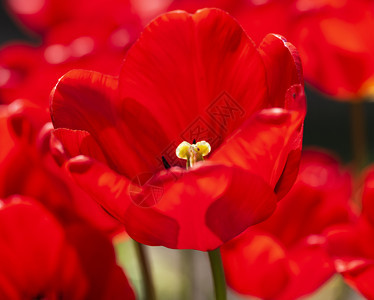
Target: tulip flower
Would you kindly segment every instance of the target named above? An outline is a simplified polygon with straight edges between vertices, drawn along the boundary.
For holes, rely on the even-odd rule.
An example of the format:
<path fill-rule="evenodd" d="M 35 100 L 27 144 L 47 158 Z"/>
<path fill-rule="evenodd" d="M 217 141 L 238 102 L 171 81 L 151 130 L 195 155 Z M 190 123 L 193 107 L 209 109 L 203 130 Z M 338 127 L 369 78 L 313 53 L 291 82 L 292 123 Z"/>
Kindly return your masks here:
<path fill-rule="evenodd" d="M 0 198 L 5 198 L 15 194 L 31 197 L 40 202 L 56 216 L 66 221 L 76 214 L 85 219 L 93 225 L 102 230 L 111 236 L 123 231 L 123 226 L 111 218 L 91 199 L 63 173 L 48 152 L 51 126 L 45 123 L 45 112 L 37 106 L 24 101 L 17 101 L 8 106 L 0 106 L 0 134 L 1 138 L 0 161 Z"/>
<path fill-rule="evenodd" d="M 114 217 L 122 222 L 130 236 L 140 243 L 182 249 L 212 250 L 239 234 L 248 227 L 264 220 L 272 214 L 278 200 L 287 193 L 296 177 L 301 147 L 305 102 L 300 62 L 295 48 L 282 37 L 274 35 L 266 36 L 260 46 L 256 46 L 234 19 L 225 12 L 215 9 L 203 9 L 192 15 L 181 11 L 164 14 L 148 25 L 137 42 L 129 50 L 118 78 L 91 71 L 73 70 L 60 79 L 51 96 L 51 114 L 54 127 L 52 146 L 54 155 L 59 162 L 63 162 L 74 180 Z M 190 143 L 189 155 L 193 155 L 192 164 L 185 170 L 186 162 L 178 158 L 175 151 L 183 141 Z M 208 143 L 211 149 L 207 157 L 198 153 L 198 142 Z"/>
<path fill-rule="evenodd" d="M 131 1 L 127 0 L 67 0 L 63 1 L 59 0 L 6 0 L 5 3 L 9 11 L 19 23 L 23 24 L 26 28 L 40 34 L 44 35 L 50 31 L 50 29 L 63 23 L 73 22 L 78 20 L 83 21 L 89 21 L 93 26 L 96 23 L 104 24 L 103 17 L 108 21 L 115 22 L 119 24 L 125 22 L 131 23 L 139 22 L 137 15 L 133 13 Z"/>
<path fill-rule="evenodd" d="M 250 228 L 242 234 L 224 245 L 221 249 L 228 285 L 236 292 L 265 299 L 298 299 L 302 296 L 313 292 L 335 273 L 334 265 L 326 250 L 326 239 L 323 234 L 325 229 L 336 224 L 347 224 L 355 218 L 349 203 L 351 192 L 351 177 L 349 173 L 341 168 L 338 161 L 328 154 L 314 150 L 308 150 L 303 153 L 298 177 L 291 190 L 283 200 L 279 202 L 276 212 L 267 220 Z"/>
<path fill-rule="evenodd" d="M 0 266 L 0 299 L 7 299 L 135 299 L 134 293 L 131 288 L 122 269 L 116 264 L 114 250 L 109 240 L 99 231 L 86 223 L 76 219 L 62 223 L 57 219 L 39 203 L 27 197 L 13 196 L 0 201 Z"/>
<path fill-rule="evenodd" d="M 371 34 L 374 28 L 374 9 L 372 1 L 364 0 L 326 0 L 320 1 L 296 0 L 278 1 L 274 0 L 266 1 L 243 1 L 209 0 L 202 1 L 186 0 L 174 0 L 169 9 L 185 9 L 191 12 L 204 7 L 218 7 L 227 10 L 239 20 L 245 30 L 256 42 L 260 42 L 264 35 L 271 32 L 282 35 L 295 45 L 300 52 L 306 82 L 320 91 L 337 100 L 358 100 L 373 97 L 374 75 L 374 42 Z"/>
<path fill-rule="evenodd" d="M 333 257 L 336 271 L 340 273 L 348 284 L 368 299 L 374 298 L 373 274 L 374 274 L 374 249 L 372 243 L 374 235 L 373 202 L 374 204 L 374 170 L 372 165 L 366 172 L 362 192 L 362 212 L 359 219 L 353 224 L 342 226 L 336 226 L 330 229 L 326 234 L 328 241 L 330 255 Z"/>
<path fill-rule="evenodd" d="M 305 76 L 311 85 L 326 94 L 334 97 L 338 100 L 351 100 L 355 101 L 373 97 L 374 75 L 374 44 L 371 33 L 374 28 L 374 6 L 372 2 L 365 0 L 355 1 L 351 0 L 343 1 L 330 0 L 323 4 L 311 4 L 311 1 L 298 1 L 300 10 L 297 21 L 289 38 L 299 49 L 305 72 Z"/>
<path fill-rule="evenodd" d="M 120 69 L 118 62 L 123 59 L 128 48 L 138 36 L 140 24 L 124 23 L 118 24 L 111 20 L 106 20 L 102 23 L 94 23 L 82 20 L 77 20 L 55 26 L 44 37 L 42 45 L 38 47 L 23 43 L 11 43 L 0 49 L 0 103 L 7 104 L 19 99 L 27 99 L 43 108 L 47 109 L 49 101 L 49 95 L 57 80 L 65 73 L 73 68 L 90 68 L 96 71 L 104 72 L 114 75 L 118 73 Z"/>

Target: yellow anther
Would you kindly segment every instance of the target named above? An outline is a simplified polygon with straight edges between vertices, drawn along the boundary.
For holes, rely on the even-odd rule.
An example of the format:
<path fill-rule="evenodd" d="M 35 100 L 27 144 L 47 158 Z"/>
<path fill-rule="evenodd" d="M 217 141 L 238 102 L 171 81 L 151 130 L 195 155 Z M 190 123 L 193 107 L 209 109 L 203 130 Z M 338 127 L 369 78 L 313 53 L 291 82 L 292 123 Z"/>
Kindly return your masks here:
<path fill-rule="evenodd" d="M 187 159 L 187 157 L 189 150 L 191 146 L 192 145 L 185 141 L 184 141 L 177 147 L 176 152 L 177 157 L 181 159 Z"/>
<path fill-rule="evenodd" d="M 202 156 L 205 156 L 209 154 L 211 150 L 211 147 L 209 143 L 205 141 L 201 141 L 196 143 L 196 148 L 199 153 L 201 153 Z"/>
<path fill-rule="evenodd" d="M 204 159 L 203 157 L 209 154 L 211 150 L 211 147 L 209 143 L 205 141 L 201 141 L 191 145 L 191 144 L 185 141 L 184 141 L 177 147 L 176 152 L 177 157 L 181 159 L 186 159 L 187 161 L 187 168 L 191 167 L 196 163 L 199 161 L 203 161 Z"/>

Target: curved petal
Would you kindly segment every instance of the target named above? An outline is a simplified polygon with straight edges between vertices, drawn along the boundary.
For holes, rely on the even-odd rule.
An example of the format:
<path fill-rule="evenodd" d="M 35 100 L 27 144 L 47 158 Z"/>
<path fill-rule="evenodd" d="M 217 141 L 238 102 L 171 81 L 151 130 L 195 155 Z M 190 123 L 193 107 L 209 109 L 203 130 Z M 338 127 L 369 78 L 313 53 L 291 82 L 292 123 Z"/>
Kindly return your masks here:
<path fill-rule="evenodd" d="M 260 175 L 274 189 L 285 167 L 290 150 L 300 150 L 301 146 L 300 129 L 301 131 L 304 114 L 297 111 L 290 111 L 279 108 L 274 108 L 263 110 L 253 116 L 247 121 L 214 153 L 210 159 L 214 162 L 239 166 L 249 171 Z M 291 174 L 294 181 L 296 174 Z M 284 176 L 288 175 L 285 172 Z"/>
<path fill-rule="evenodd" d="M 0 156 L 0 161 L 4 161 L 12 148 L 14 147 L 15 143 L 14 139 L 10 131 L 7 115 L 8 115 L 8 107 L 4 105 L 0 105 L 0 133 L 1 139 Z"/>
<path fill-rule="evenodd" d="M 252 228 L 248 230 L 222 247 L 222 257 L 229 284 L 234 290 L 240 293 L 254 296 L 266 299 L 298 299 L 302 296 L 314 291 L 333 275 L 335 271 L 333 263 L 324 248 L 324 238 L 320 236 L 310 236 L 291 249 L 287 249 L 273 234 Z M 269 280 L 273 283 L 269 287 Z"/>
<path fill-rule="evenodd" d="M 14 299 L 19 299 L 27 295 L 31 298 L 36 297 L 41 293 L 53 288 L 60 291 L 70 299 L 82 299 L 87 287 L 83 272 L 80 267 L 78 258 L 72 246 L 67 243 L 62 226 L 39 204 L 26 202 L 24 198 L 14 197 L 5 203 L 1 202 L 0 217 L 1 228 L 0 237 L 2 245 L 1 249 L 0 296 L 12 286 L 17 290 L 18 296 Z"/>
<path fill-rule="evenodd" d="M 364 181 L 364 185 L 362 195 L 362 212 L 365 217 L 371 222 L 372 226 L 374 226 L 374 167 L 372 166 L 367 170 L 366 171 Z"/>
<path fill-rule="evenodd" d="M 267 220 L 256 227 L 271 233 L 275 236 L 287 247 L 291 246 L 301 239 L 311 234 L 321 234 L 325 228 L 335 224 L 342 224 L 350 222 L 352 213 L 349 204 L 351 196 L 351 178 L 349 173 L 340 166 L 339 161 L 327 153 L 315 150 L 306 150 L 303 153 L 300 165 L 300 170 L 295 183 L 290 191 L 282 200 L 278 205 L 276 212 Z"/>
<path fill-rule="evenodd" d="M 370 265 L 370 266 L 364 268 L 361 272 L 348 274 L 344 277 L 348 284 L 357 290 L 364 296 L 368 299 L 373 299 L 374 297 L 374 287 L 373 289 L 374 283 L 374 264 L 372 261 Z"/>
<path fill-rule="evenodd" d="M 302 11 L 293 24 L 289 37 L 297 46 L 303 61 L 306 80 L 321 91 L 339 100 L 352 101 L 360 101 L 363 97 L 367 97 L 365 83 L 370 83 L 374 74 L 374 58 L 373 54 L 374 45 L 369 28 L 373 28 L 374 24 L 373 11 L 373 5 L 371 1 L 342 1 L 343 6 L 332 8 L 326 5 L 307 13 L 308 17 L 304 16 Z"/>
<path fill-rule="evenodd" d="M 51 144 L 52 152 L 57 156 L 57 160 L 59 160 L 59 157 L 71 158 L 80 155 L 86 155 L 91 157 L 99 161 L 106 163 L 106 158 L 101 149 L 97 143 L 87 131 L 79 130 L 72 130 L 61 128 L 52 131 Z M 58 144 L 62 142 L 62 145 Z M 61 146 L 65 148 L 63 150 Z"/>
<path fill-rule="evenodd" d="M 374 229 L 371 226 L 365 219 L 361 219 L 359 223 L 353 226 L 337 226 L 329 230 L 326 234 L 328 241 L 329 251 L 334 260 L 336 271 L 340 273 L 348 284 L 370 299 L 374 296 L 374 290 L 372 282 L 374 267 L 374 252 L 371 245 L 372 237 L 374 233 Z"/>
<path fill-rule="evenodd" d="M 275 34 L 268 34 L 263 40 L 259 46 L 259 50 L 265 66 L 268 88 L 268 99 L 270 107 L 285 107 L 285 95 L 288 89 L 295 84 L 299 84 L 303 85 L 303 78 L 300 58 L 296 48 L 283 37 Z"/>
<path fill-rule="evenodd" d="M 157 129 L 158 127 L 149 115 L 148 111 L 129 100 L 130 109 L 126 112 L 117 100 L 118 80 L 114 77 L 91 71 L 73 70 L 64 75 L 57 84 L 51 96 L 51 114 L 53 122 L 55 128 L 64 128 L 87 131 L 101 148 L 111 168 L 130 177 L 142 172 L 153 171 L 161 166 L 159 160 L 162 155 L 159 144 L 165 143 L 164 135 Z M 140 118 L 148 127 L 146 132 L 138 125 Z M 148 134 L 150 128 L 155 131 L 154 135 L 158 137 L 158 141 Z M 68 139 L 64 139 L 63 143 L 67 150 L 70 146 Z M 87 153 L 78 152 L 82 155 Z"/>
<path fill-rule="evenodd" d="M 122 269 L 116 263 L 116 259 L 114 249 L 110 240 L 102 233 L 90 225 L 83 222 L 76 222 L 69 224 L 64 224 L 66 236 L 69 241 L 75 248 L 79 257 L 80 262 L 88 280 L 88 291 L 84 299 L 108 299 L 108 297 L 114 299 L 135 299 L 134 293 Z M 111 293 L 115 293 L 110 297 Z"/>
<path fill-rule="evenodd" d="M 13 286 L 20 295 L 14 299 L 42 297 L 52 294 L 56 296 L 51 298 L 84 299 L 107 299 L 107 295 L 111 293 L 107 288 L 113 288 L 117 293 L 113 299 L 135 299 L 134 294 L 122 270 L 117 266 L 113 247 L 109 239 L 101 232 L 94 227 L 78 219 L 71 220 L 61 223 L 38 203 L 31 199 L 16 197 L 0 202 L 1 227 L 0 238 L 2 246 L 1 250 L 0 295 L 10 292 Z"/>
<path fill-rule="evenodd" d="M 278 295 L 277 299 L 281 299 L 285 300 L 290 299 L 298 299 L 302 296 L 313 292 L 326 282 L 335 272 L 333 261 L 326 251 L 324 243 L 325 243 L 324 237 L 316 235 L 310 235 L 289 251 L 287 255 L 290 265 L 290 281 L 284 290 Z"/>
<path fill-rule="evenodd" d="M 16 100 L 7 106 L 7 116 L 9 128 L 18 140 L 22 141 L 28 144 L 32 144 L 36 138 L 38 131 L 44 124 L 48 122 L 48 116 L 45 109 L 42 109 L 33 103 L 29 101 L 25 100 Z"/>
<path fill-rule="evenodd" d="M 0 138 L 2 146 L 0 150 L 0 198 L 16 194 L 35 198 L 56 215 L 63 219 L 70 219 L 72 214 L 77 213 L 109 234 L 117 233 L 124 227 L 104 213 L 100 207 L 79 188 L 60 170 L 46 150 L 49 151 L 50 125 L 46 124 L 38 134 L 38 129 L 43 119 L 38 113 L 34 106 L 28 107 L 25 101 L 17 101 L 9 105 L 0 108 Z M 71 146 L 78 146 L 71 142 Z M 92 141 L 88 138 L 89 143 Z"/>
<path fill-rule="evenodd" d="M 88 193 L 115 218 L 122 221 L 122 218 L 126 210 L 131 203 L 127 193 L 128 188 L 131 182 L 125 177 L 119 175 L 103 164 L 98 163 L 91 158 L 81 155 L 73 158 L 66 162 L 66 170 L 71 174 L 77 183 Z M 122 196 L 122 202 L 117 200 Z"/>
<path fill-rule="evenodd" d="M 204 140 L 217 147 L 224 138 L 255 111 L 264 106 L 263 100 L 267 93 L 266 78 L 262 59 L 254 44 L 235 20 L 225 12 L 217 9 L 202 9 L 192 15 L 182 11 L 170 12 L 159 17 L 147 26 L 139 39 L 129 51 L 123 65 L 119 80 L 120 96 L 126 110 L 129 98 L 139 103 L 150 111 L 170 140 L 178 144 L 184 140 L 188 142 Z M 205 137 L 198 129 L 205 129 Z M 168 144 L 163 144 L 162 148 L 167 148 Z"/>
<path fill-rule="evenodd" d="M 288 284 L 291 270 L 287 259 L 286 250 L 272 236 L 267 233 L 250 229 L 231 241 L 225 244 L 221 249 L 222 257 L 228 284 L 233 289 L 239 293 L 267 299 L 275 299 L 280 292 Z"/>
<path fill-rule="evenodd" d="M 85 157 L 78 157 L 68 161 L 67 168 L 77 183 L 84 189 L 89 192 L 94 199 L 116 218 L 123 222 L 129 235 L 140 242 L 152 245 L 161 245 L 172 248 L 185 248 L 201 250 L 211 250 L 237 235 L 248 227 L 266 218 L 274 211 L 276 203 L 276 197 L 271 188 L 259 177 L 240 168 L 204 163 L 186 172 L 177 167 L 159 173 L 148 178 L 144 184 L 140 183 L 141 175 L 130 181 L 112 171 L 104 165 Z"/>

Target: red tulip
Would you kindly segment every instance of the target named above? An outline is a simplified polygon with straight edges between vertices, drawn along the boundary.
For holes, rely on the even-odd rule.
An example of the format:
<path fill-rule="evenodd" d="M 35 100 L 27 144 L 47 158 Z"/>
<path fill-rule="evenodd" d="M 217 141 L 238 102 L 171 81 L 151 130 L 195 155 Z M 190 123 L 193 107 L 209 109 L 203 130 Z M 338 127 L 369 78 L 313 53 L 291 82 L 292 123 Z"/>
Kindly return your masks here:
<path fill-rule="evenodd" d="M 86 223 L 77 220 L 61 223 L 38 203 L 31 199 L 15 196 L 0 202 L 0 263 L 0 299 L 123 299 L 135 299 L 134 294 L 121 268 L 116 264 L 114 250 L 109 240 L 98 231 Z"/>
<path fill-rule="evenodd" d="M 293 16 L 291 12 L 293 7 L 294 0 L 285 0 L 281 1 L 273 0 L 238 0 L 234 1 L 230 0 L 174 0 L 169 7 L 170 10 L 182 9 L 192 13 L 199 9 L 206 7 L 216 7 L 227 11 L 240 21 L 240 23 L 248 34 L 256 43 L 260 43 L 265 35 L 269 33 L 281 34 L 287 38 L 289 34 L 288 25 L 294 21 Z"/>
<path fill-rule="evenodd" d="M 305 151 L 302 157 L 299 175 L 291 190 L 283 200 L 279 202 L 277 210 L 269 219 L 262 223 L 252 227 L 242 234 L 226 244 L 221 248 L 223 261 L 228 284 L 237 292 L 266 299 L 298 299 L 302 296 L 313 292 L 335 273 L 334 266 L 326 250 L 326 240 L 322 233 L 329 226 L 348 223 L 354 217 L 348 203 L 351 193 L 351 178 L 349 174 L 341 169 L 338 162 L 332 157 L 322 152 L 312 151 Z"/>
<path fill-rule="evenodd" d="M 374 5 L 372 1 L 364 0 L 330 0 L 312 1 L 308 0 L 266 1 L 244 1 L 210 0 L 201 1 L 187 0 L 174 0 L 171 9 L 185 9 L 192 12 L 207 5 L 222 8 L 228 11 L 239 20 L 245 30 L 256 42 L 260 42 L 263 36 L 270 32 L 283 35 L 296 46 L 300 53 L 306 81 L 314 87 L 326 94 L 340 100 L 359 100 L 366 97 L 373 97 L 374 73 L 374 41 L 371 34 L 374 29 Z"/>
<path fill-rule="evenodd" d="M 118 23 L 116 24 L 139 22 L 137 15 L 133 13 L 132 5 L 130 0 L 53 0 L 6 0 L 7 7 L 10 13 L 14 15 L 16 20 L 31 30 L 43 35 L 47 33 L 54 27 L 63 23 L 81 20 L 89 21 L 94 26 L 97 24 L 105 24 L 104 20 Z"/>
<path fill-rule="evenodd" d="M 322 5 L 300 6 L 306 10 L 300 12 L 298 19 L 289 38 L 299 49 L 308 82 L 326 94 L 342 100 L 358 100 L 368 97 L 373 97 L 374 69 L 374 41 L 371 33 L 374 29 L 374 2 L 365 0 L 348 0 L 344 1 L 331 0 Z"/>
<path fill-rule="evenodd" d="M 58 161 L 67 160 L 66 169 L 80 186 L 87 191 L 112 215 L 123 223 L 130 236 L 143 244 L 203 250 L 214 249 L 252 225 L 264 220 L 274 212 L 276 203 L 291 187 L 296 176 L 300 153 L 305 106 L 300 65 L 295 48 L 281 37 L 268 34 L 258 48 L 236 22 L 225 12 L 215 9 L 204 9 L 193 15 L 180 11 L 162 15 L 146 27 L 141 37 L 127 53 L 119 78 L 88 71 L 78 70 L 71 71 L 61 78 L 51 97 L 51 113 L 54 126 L 54 154 Z M 195 140 L 209 142 L 213 150 L 207 161 L 198 163 L 186 171 L 175 155 L 176 148 L 184 140 L 191 142 Z M 162 157 L 166 160 L 165 165 L 171 169 L 163 170 Z"/>
<path fill-rule="evenodd" d="M 374 198 L 374 170 L 372 166 L 366 173 L 363 189 L 362 198 L 362 213 L 358 221 L 354 224 L 343 226 L 337 226 L 329 230 L 327 234 L 329 245 L 329 251 L 334 259 L 336 269 L 344 278 L 347 283 L 361 293 L 368 299 L 374 299 L 374 283 L 373 279 L 374 271 L 374 248 L 372 243 L 374 236 L 373 208 Z"/>
<path fill-rule="evenodd" d="M 49 94 L 60 77 L 72 68 L 90 68 L 96 71 L 104 72 L 114 75 L 120 71 L 120 62 L 124 57 L 128 48 L 138 36 L 140 24 L 124 23 L 120 25 L 110 20 L 94 23 L 81 20 L 76 20 L 56 26 L 45 36 L 42 46 L 38 47 L 25 44 L 11 44 L 2 48 L 0 52 L 0 102 L 8 104 L 18 99 L 27 99 L 44 108 L 48 107 Z"/>
<path fill-rule="evenodd" d="M 1 138 L 0 161 L 0 198 L 5 198 L 14 194 L 32 197 L 42 203 L 56 216 L 64 220 L 70 219 L 72 215 L 78 214 L 94 225 L 111 235 L 123 231 L 123 226 L 105 214 L 99 206 L 91 199 L 85 193 L 63 174 L 48 151 L 51 125 L 47 125 L 42 128 L 45 122 L 45 112 L 36 106 L 24 101 L 17 101 L 8 106 L 0 106 L 0 134 Z"/>

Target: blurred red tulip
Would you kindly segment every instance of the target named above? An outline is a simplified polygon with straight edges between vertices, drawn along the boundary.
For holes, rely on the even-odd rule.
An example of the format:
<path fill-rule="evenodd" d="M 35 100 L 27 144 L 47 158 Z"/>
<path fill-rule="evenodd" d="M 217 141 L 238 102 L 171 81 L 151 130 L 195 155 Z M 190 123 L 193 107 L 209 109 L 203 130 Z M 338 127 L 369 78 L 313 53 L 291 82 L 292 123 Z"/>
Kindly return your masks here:
<path fill-rule="evenodd" d="M 277 210 L 269 219 L 262 223 L 252 227 L 236 238 L 224 245 L 221 249 L 226 275 L 229 286 L 239 293 L 250 295 L 266 299 L 298 299 L 302 296 L 313 292 L 335 273 L 334 266 L 326 250 L 326 240 L 322 232 L 329 226 L 348 223 L 354 219 L 354 215 L 349 205 L 349 201 L 351 194 L 351 177 L 349 173 L 341 169 L 338 162 L 332 157 L 322 152 L 308 150 L 303 153 L 298 177 L 291 190 L 283 200 L 279 202 Z"/>
<path fill-rule="evenodd" d="M 324 93 L 342 100 L 361 100 L 374 96 L 374 41 L 372 33 L 374 29 L 374 2 L 366 0 L 340 0 L 318 1 L 315 5 L 312 1 L 300 0 L 296 2 L 296 7 L 300 10 L 297 17 L 297 22 L 293 24 L 289 38 L 299 49 L 305 72 L 306 79 L 310 84 Z"/>
<path fill-rule="evenodd" d="M 214 9 L 204 9 L 193 15 L 182 12 L 174 12 L 162 15 L 146 27 L 141 37 L 127 53 L 119 78 L 88 71 L 74 70 L 62 77 L 54 90 L 51 101 L 51 114 L 55 129 L 52 143 L 55 158 L 61 162 L 67 160 L 66 169 L 80 186 L 87 191 L 113 216 L 124 223 L 129 235 L 139 242 L 150 245 L 161 245 L 172 248 L 188 248 L 202 250 L 215 249 L 250 226 L 264 220 L 274 211 L 277 201 L 287 193 L 296 177 L 300 153 L 305 105 L 301 68 L 296 49 L 280 36 L 267 35 L 258 48 L 227 13 Z M 208 161 L 199 163 L 187 171 L 180 167 L 174 150 L 184 139 L 189 142 L 206 140 L 213 148 Z M 162 157 L 173 167 L 163 171 Z"/>
<path fill-rule="evenodd" d="M 320 91 L 339 100 L 359 100 L 365 98 L 374 97 L 374 41 L 372 34 L 374 27 L 374 1 L 362 0 L 289 0 L 285 1 L 267 0 L 236 1 L 214 0 L 197 1 L 191 0 L 175 0 L 169 9 L 185 9 L 191 12 L 207 6 L 223 8 L 228 11 L 239 20 L 245 30 L 256 42 L 260 42 L 265 34 L 270 32 L 283 35 L 299 49 L 305 75 L 305 80 Z"/>
<path fill-rule="evenodd" d="M 135 23 L 139 22 L 138 16 L 133 12 L 133 8 L 130 0 L 42 0 L 6 0 L 5 2 L 9 11 L 15 18 L 28 29 L 43 35 L 47 33 L 54 27 L 63 23 L 78 21 L 78 20 L 90 22 L 93 26 L 96 24 L 105 24 L 105 20 L 118 24 L 129 23 Z"/>
<path fill-rule="evenodd" d="M 374 200 L 374 167 L 372 166 L 366 173 L 363 187 L 362 200 L 362 213 L 359 219 L 355 224 L 348 226 L 337 226 L 329 230 L 327 234 L 330 255 L 332 255 L 334 259 L 336 269 L 344 278 L 347 283 L 361 293 L 368 299 L 374 299 L 374 248 L 372 242 L 374 238 L 373 206 Z"/>
<path fill-rule="evenodd" d="M 81 20 L 76 20 L 56 26 L 49 31 L 44 38 L 43 44 L 38 47 L 25 44 L 10 44 L 0 49 L 0 103 L 10 103 L 18 99 L 27 99 L 44 108 L 48 107 L 50 93 L 58 79 L 65 73 L 73 68 L 91 69 L 115 75 L 119 73 L 121 64 L 127 50 L 138 36 L 140 24 L 132 24 L 124 23 L 120 25 L 110 20 L 94 23 Z"/>
<path fill-rule="evenodd" d="M 62 223 L 58 220 L 40 204 L 30 199 L 18 196 L 13 196 L 0 202 L 0 299 L 128 299 L 135 299 L 134 294 L 122 270 L 116 263 L 114 250 L 109 240 L 93 227 L 81 221 L 76 220 Z"/>
<path fill-rule="evenodd" d="M 63 220 L 68 220 L 77 213 L 92 224 L 111 235 L 123 231 L 123 226 L 111 218 L 83 191 L 67 178 L 66 174 L 62 173 L 50 154 L 48 153 L 51 124 L 43 126 L 46 122 L 46 114 L 40 108 L 25 101 L 17 101 L 8 106 L 0 106 L 0 133 L 1 139 L 0 162 L 0 198 L 5 198 L 14 194 L 32 197 L 41 202 L 56 216 Z"/>

